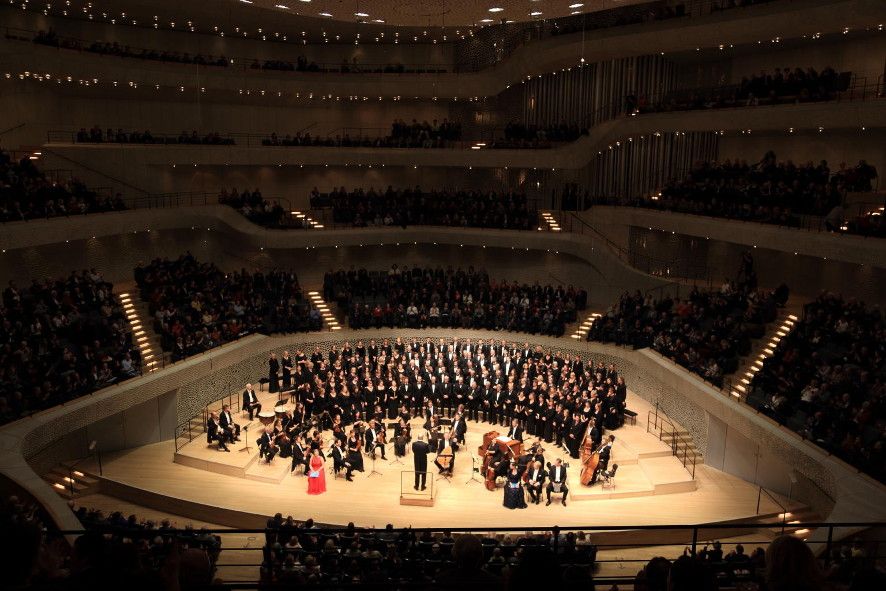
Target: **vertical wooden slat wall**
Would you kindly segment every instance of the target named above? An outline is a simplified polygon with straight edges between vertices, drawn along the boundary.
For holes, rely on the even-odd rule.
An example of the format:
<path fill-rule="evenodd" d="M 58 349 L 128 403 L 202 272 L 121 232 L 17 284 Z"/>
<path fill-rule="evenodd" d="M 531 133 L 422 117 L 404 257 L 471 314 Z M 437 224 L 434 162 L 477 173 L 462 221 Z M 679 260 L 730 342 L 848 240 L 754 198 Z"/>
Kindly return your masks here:
<path fill-rule="evenodd" d="M 656 98 L 673 89 L 675 82 L 675 68 L 673 63 L 658 55 L 646 55 L 586 64 L 538 76 L 523 81 L 523 124 L 543 127 L 563 123 L 571 125 L 588 126 L 613 118 L 622 112 L 628 94 L 641 95 Z"/>
<path fill-rule="evenodd" d="M 630 138 L 613 143 L 599 152 L 588 168 L 588 189 L 590 197 L 631 200 L 644 196 L 660 188 L 668 179 L 685 174 L 695 162 L 716 160 L 719 152 L 719 134 L 715 132 L 669 132 Z"/>

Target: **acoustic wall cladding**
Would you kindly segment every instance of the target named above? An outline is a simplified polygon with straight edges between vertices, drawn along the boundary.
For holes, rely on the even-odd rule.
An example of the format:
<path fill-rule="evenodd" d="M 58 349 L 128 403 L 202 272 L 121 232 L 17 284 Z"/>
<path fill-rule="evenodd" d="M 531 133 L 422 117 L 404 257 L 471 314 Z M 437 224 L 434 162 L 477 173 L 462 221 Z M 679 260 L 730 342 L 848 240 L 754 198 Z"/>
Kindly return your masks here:
<path fill-rule="evenodd" d="M 719 152 L 719 134 L 714 132 L 681 132 L 669 131 L 636 137 L 624 138 L 609 145 L 598 153 L 587 169 L 587 184 L 590 197 L 598 198 L 614 198 L 630 201 L 658 190 L 668 179 L 682 175 L 696 162 L 716 160 Z"/>
<path fill-rule="evenodd" d="M 588 127 L 605 120 L 611 119 L 624 112 L 628 95 L 658 97 L 673 89 L 675 81 L 675 65 L 659 55 L 645 55 L 594 63 L 588 63 L 558 72 L 549 73 L 533 77 L 523 82 L 523 122 L 527 125 L 545 126 L 565 123 Z"/>

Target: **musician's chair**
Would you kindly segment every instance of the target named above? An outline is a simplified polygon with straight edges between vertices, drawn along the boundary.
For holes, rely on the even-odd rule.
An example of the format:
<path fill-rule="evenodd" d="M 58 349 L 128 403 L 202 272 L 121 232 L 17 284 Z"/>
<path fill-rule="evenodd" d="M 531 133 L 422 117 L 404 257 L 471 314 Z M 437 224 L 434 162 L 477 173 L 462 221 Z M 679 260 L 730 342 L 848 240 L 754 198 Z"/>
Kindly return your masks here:
<path fill-rule="evenodd" d="M 614 481 L 618 467 L 618 463 L 613 464 L 611 468 L 600 473 L 602 480 L 601 486 L 604 488 L 614 488 L 615 484 Z"/>

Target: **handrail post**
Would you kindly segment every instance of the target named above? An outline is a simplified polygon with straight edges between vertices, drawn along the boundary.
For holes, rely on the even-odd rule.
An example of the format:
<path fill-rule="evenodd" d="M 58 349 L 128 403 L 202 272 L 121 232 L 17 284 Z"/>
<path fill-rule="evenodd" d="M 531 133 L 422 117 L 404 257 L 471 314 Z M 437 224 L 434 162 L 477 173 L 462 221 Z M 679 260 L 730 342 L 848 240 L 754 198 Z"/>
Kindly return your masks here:
<path fill-rule="evenodd" d="M 829 525 L 825 551 L 825 566 L 829 566 L 831 557 L 831 553 L 833 538 L 833 525 Z"/>
<path fill-rule="evenodd" d="M 691 553 L 692 557 L 695 557 L 696 555 L 697 544 L 698 540 L 699 526 L 693 526 L 692 534 Z"/>
<path fill-rule="evenodd" d="M 755 515 L 759 515 L 760 511 L 761 498 L 762 494 L 762 486 L 760 486 L 758 492 L 758 496 Z"/>

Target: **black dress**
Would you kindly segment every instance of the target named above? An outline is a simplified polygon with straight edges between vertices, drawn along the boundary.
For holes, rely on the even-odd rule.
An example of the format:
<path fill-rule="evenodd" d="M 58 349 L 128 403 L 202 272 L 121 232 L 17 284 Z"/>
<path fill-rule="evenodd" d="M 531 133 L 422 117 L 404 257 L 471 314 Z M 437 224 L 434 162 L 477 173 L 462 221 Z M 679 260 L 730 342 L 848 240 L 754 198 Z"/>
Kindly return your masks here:
<path fill-rule="evenodd" d="M 520 472 L 517 470 L 512 470 L 508 472 L 505 484 L 503 506 L 510 509 L 526 508 L 526 505 Z"/>
<path fill-rule="evenodd" d="M 293 362 L 291 357 L 283 357 L 281 362 L 283 375 L 282 380 L 282 386 L 284 391 L 289 391 L 292 387 L 292 380 L 291 371 L 293 366 Z"/>
<path fill-rule="evenodd" d="M 274 393 L 279 392 L 279 361 L 275 358 L 270 358 L 268 364 L 269 362 L 269 392 Z"/>

